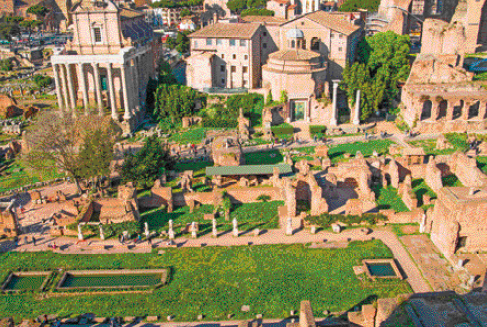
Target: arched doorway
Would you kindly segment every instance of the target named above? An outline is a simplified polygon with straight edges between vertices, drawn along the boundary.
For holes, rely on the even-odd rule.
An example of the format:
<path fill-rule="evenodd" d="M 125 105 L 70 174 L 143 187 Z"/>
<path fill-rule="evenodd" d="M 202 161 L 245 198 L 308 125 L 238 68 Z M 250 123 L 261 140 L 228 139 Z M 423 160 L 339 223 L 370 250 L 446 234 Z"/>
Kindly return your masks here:
<path fill-rule="evenodd" d="M 472 119 L 473 118 L 478 117 L 479 113 L 480 103 L 481 102 L 477 101 L 474 104 L 470 105 L 469 109 L 468 107 L 468 119 Z"/>
<path fill-rule="evenodd" d="M 437 119 L 440 119 L 446 117 L 447 113 L 448 102 L 446 100 L 442 100 L 439 104 L 438 116 Z"/>
<path fill-rule="evenodd" d="M 457 118 L 461 117 L 464 105 L 464 101 L 462 100 L 461 100 L 459 101 L 459 105 L 454 106 L 453 109 L 453 119 L 459 119 Z"/>
<path fill-rule="evenodd" d="M 320 39 L 316 37 L 313 37 L 311 40 L 310 46 L 310 50 L 315 51 L 319 51 L 319 47 Z"/>
<path fill-rule="evenodd" d="M 426 100 L 423 104 L 420 120 L 423 121 L 431 118 L 432 108 L 432 103 L 430 100 Z"/>

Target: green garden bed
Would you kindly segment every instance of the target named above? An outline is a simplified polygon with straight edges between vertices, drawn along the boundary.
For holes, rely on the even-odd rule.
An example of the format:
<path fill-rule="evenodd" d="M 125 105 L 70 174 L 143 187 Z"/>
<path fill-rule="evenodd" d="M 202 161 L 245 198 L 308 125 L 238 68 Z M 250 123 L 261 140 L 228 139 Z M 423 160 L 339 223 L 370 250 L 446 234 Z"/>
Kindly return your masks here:
<path fill-rule="evenodd" d="M 380 240 L 362 243 L 353 241 L 348 248 L 330 249 L 311 249 L 301 245 L 279 245 L 166 249 L 164 253 L 137 254 L 62 255 L 49 252 L 31 253 L 8 252 L 0 254 L 0 270 L 24 268 L 29 270 L 65 268 L 70 270 L 93 269 L 106 269 L 171 268 L 171 277 L 167 285 L 149 294 L 107 294 L 49 297 L 42 299 L 32 294 L 9 294 L 0 296 L 0 316 L 12 316 L 17 319 L 37 317 L 41 314 L 55 314 L 61 317 L 89 312 L 101 316 L 119 316 L 174 315 L 176 321 L 195 321 L 200 313 L 208 320 L 226 320 L 230 312 L 235 320 L 252 319 L 258 314 L 263 314 L 265 318 L 283 318 L 291 310 L 298 310 L 301 300 L 311 300 L 315 315 L 319 315 L 325 310 L 336 311 L 349 310 L 360 304 L 369 304 L 378 298 L 387 298 L 412 291 L 406 281 L 396 280 L 358 280 L 353 271 L 353 266 L 360 265 L 363 259 L 392 258 L 392 253 Z M 240 311 L 241 305 L 250 305 L 249 313 Z"/>
<path fill-rule="evenodd" d="M 409 210 L 402 200 L 398 194 L 396 189 L 391 186 L 383 187 L 380 186 L 373 189 L 376 195 L 376 203 L 379 210 L 386 209 L 392 209 L 396 212 L 405 212 L 409 211 Z"/>

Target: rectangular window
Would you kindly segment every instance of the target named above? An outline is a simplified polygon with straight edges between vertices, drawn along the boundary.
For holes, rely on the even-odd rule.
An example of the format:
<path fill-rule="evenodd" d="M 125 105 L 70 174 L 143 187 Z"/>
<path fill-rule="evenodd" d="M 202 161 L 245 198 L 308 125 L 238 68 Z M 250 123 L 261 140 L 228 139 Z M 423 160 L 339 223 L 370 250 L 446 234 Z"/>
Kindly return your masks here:
<path fill-rule="evenodd" d="M 207 46 L 211 46 L 212 44 L 212 39 L 208 38 L 207 40 L 206 38 L 206 44 Z"/>
<path fill-rule="evenodd" d="M 342 47 L 339 47 L 338 50 L 340 52 L 342 52 Z"/>
<path fill-rule="evenodd" d="M 240 40 L 240 46 L 246 46 L 246 40 Z"/>
<path fill-rule="evenodd" d="M 216 41 L 216 45 L 222 45 L 223 43 L 221 39 L 217 39 Z"/>
<path fill-rule="evenodd" d="M 223 77 L 221 80 L 222 85 L 225 85 L 225 80 Z"/>
<path fill-rule="evenodd" d="M 234 73 L 236 72 L 236 66 L 231 66 L 231 72 Z"/>
<path fill-rule="evenodd" d="M 248 59 L 248 55 L 244 55 L 244 59 L 247 60 Z"/>
<path fill-rule="evenodd" d="M 94 30 L 94 34 L 95 42 L 98 43 L 102 42 L 101 33 L 101 28 L 97 27 L 95 27 Z"/>
<path fill-rule="evenodd" d="M 220 67 L 220 71 L 223 72 L 225 72 L 225 65 L 221 65 Z"/>
<path fill-rule="evenodd" d="M 221 54 L 221 58 L 224 59 L 225 55 L 224 57 L 224 54 Z"/>
<path fill-rule="evenodd" d="M 247 73 L 248 71 L 248 67 L 247 66 L 243 66 L 243 70 L 242 71 L 243 73 Z"/>
<path fill-rule="evenodd" d="M 343 38 L 343 34 L 339 34 L 339 38 L 342 39 Z"/>
<path fill-rule="evenodd" d="M 263 32 L 263 36 L 266 37 L 267 35 L 267 33 L 265 32 Z"/>
<path fill-rule="evenodd" d="M 331 33 L 331 38 L 334 38 L 335 36 L 335 35 L 332 31 Z"/>
<path fill-rule="evenodd" d="M 232 57 L 234 59 L 236 59 L 236 54 L 233 54 Z"/>
<path fill-rule="evenodd" d="M 236 40 L 232 39 L 230 39 L 229 42 L 230 46 L 236 46 Z"/>
<path fill-rule="evenodd" d="M 265 43 L 263 43 L 263 48 L 266 49 L 267 48 L 267 44 Z"/>
<path fill-rule="evenodd" d="M 198 42 L 196 41 L 194 41 L 194 48 L 198 48 Z"/>

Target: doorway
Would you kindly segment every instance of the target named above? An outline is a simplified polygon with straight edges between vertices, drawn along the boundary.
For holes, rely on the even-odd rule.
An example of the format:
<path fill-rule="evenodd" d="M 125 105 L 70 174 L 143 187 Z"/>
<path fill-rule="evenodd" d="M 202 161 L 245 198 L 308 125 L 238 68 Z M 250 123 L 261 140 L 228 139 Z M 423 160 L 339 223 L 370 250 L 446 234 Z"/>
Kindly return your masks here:
<path fill-rule="evenodd" d="M 298 121 L 303 120 L 305 119 L 307 106 L 307 103 L 308 102 L 300 100 L 302 101 L 293 101 L 293 105 L 292 106 L 293 110 L 292 115 L 294 121 Z"/>

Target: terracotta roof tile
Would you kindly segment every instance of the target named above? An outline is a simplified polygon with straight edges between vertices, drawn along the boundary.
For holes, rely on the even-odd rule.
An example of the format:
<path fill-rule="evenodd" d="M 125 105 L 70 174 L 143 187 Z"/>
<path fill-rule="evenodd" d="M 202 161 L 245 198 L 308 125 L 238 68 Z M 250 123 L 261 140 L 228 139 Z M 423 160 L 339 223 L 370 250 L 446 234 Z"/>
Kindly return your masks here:
<path fill-rule="evenodd" d="M 142 16 L 145 14 L 142 12 L 131 9 L 121 7 L 120 10 L 120 17 L 123 19 L 128 19 Z"/>
<path fill-rule="evenodd" d="M 317 23 L 330 29 L 344 34 L 349 35 L 360 29 L 360 26 L 355 25 L 347 20 L 347 16 L 351 13 L 346 13 L 336 12 L 332 13 L 321 11 L 317 11 L 297 18 L 298 19 L 305 17 Z"/>
<path fill-rule="evenodd" d="M 241 18 L 243 22 L 258 22 L 268 24 L 281 24 L 287 21 L 285 18 L 282 18 L 270 16 L 246 16 Z"/>
<path fill-rule="evenodd" d="M 256 32 L 261 25 L 257 23 L 218 23 L 216 24 L 209 25 L 189 35 L 190 38 L 209 38 L 213 37 L 228 38 L 233 38 L 250 39 Z"/>

